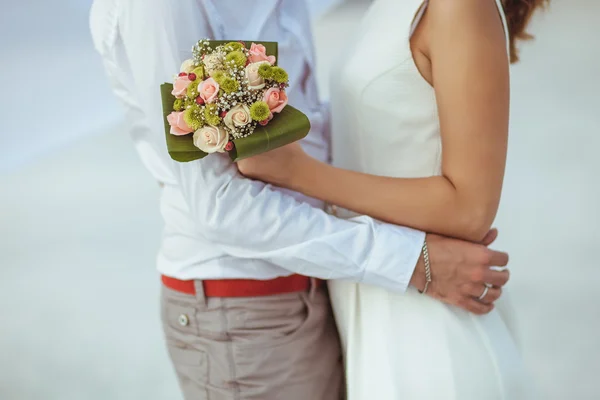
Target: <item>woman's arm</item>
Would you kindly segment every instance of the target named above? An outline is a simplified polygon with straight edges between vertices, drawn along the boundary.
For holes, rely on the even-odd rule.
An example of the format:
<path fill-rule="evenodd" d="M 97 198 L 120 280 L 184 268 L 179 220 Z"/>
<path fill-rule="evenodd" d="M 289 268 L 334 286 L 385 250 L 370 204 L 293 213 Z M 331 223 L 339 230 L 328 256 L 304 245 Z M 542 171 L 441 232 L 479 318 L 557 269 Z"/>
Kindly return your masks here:
<path fill-rule="evenodd" d="M 432 77 L 438 104 L 443 150 L 442 176 L 426 178 L 410 179 L 381 177 L 339 169 L 298 154 L 286 156 L 287 170 L 294 177 L 283 182 L 272 174 L 252 174 L 253 165 L 241 165 L 242 171 L 248 175 L 268 180 L 351 210 L 389 222 L 423 230 L 475 241 L 482 240 L 495 218 L 500 197 L 506 157 L 509 105 L 509 88 L 508 61 L 504 32 L 494 0 L 466 0 L 456 1 L 432 0 L 427 11 L 424 33 L 427 44 L 426 52 L 432 63 Z"/>

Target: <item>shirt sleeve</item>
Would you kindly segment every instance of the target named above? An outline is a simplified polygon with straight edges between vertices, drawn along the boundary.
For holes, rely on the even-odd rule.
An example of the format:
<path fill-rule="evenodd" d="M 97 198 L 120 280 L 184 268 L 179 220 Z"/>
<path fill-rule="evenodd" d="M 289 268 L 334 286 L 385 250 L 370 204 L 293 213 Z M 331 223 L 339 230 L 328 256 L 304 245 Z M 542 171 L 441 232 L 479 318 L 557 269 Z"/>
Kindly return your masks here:
<path fill-rule="evenodd" d="M 265 260 L 295 273 L 326 279 L 345 279 L 375 285 L 399 292 L 405 291 L 411 278 L 422 247 L 424 233 L 408 228 L 384 224 L 365 216 L 347 220 L 334 217 L 262 182 L 254 181 L 242 177 L 226 155 L 214 154 L 199 160 L 186 163 L 171 162 L 173 184 L 183 195 L 199 234 L 229 255 L 240 258 Z M 187 48 L 171 29 L 174 10 L 146 7 L 136 2 L 128 2 L 130 9 L 121 11 L 118 36 L 101 53 L 113 89 L 128 111 L 130 122 L 150 130 L 156 139 L 163 137 L 159 85 L 170 79 L 173 72 L 177 70 L 181 48 Z M 197 31 L 183 36 L 191 38 L 201 37 Z M 92 31 L 97 42 L 106 43 L 96 32 Z M 188 18 L 193 14 L 179 10 L 179 14 Z M 153 29 L 143 29 L 148 23 Z M 167 25 L 162 29 L 158 29 L 161 23 Z"/>
<path fill-rule="evenodd" d="M 269 185 L 242 177 L 226 155 L 213 154 L 200 160 L 186 163 L 173 163 L 179 184 L 198 229 L 198 233 L 231 255 L 239 258 L 262 259 L 297 273 L 325 279 L 345 279 L 380 286 L 398 292 L 405 291 L 411 278 L 423 244 L 424 233 L 411 229 L 378 222 L 369 217 L 363 216 L 347 220 L 334 217 L 319 209 L 298 201 L 288 194 L 275 190 Z"/>

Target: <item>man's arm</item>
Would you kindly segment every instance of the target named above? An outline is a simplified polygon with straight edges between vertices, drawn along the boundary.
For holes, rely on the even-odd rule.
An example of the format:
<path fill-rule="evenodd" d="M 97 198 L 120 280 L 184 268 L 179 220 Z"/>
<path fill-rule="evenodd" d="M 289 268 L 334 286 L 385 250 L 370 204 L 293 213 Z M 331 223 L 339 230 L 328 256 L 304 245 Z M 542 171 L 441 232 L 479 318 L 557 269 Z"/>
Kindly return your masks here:
<path fill-rule="evenodd" d="M 380 286 L 399 292 L 406 290 L 414 270 L 425 235 L 415 230 L 379 223 L 368 217 L 361 217 L 351 221 L 330 216 L 321 210 L 299 202 L 289 195 L 271 189 L 269 185 L 242 177 L 226 155 L 215 155 L 193 162 L 172 164 L 173 180 L 176 190 L 183 194 L 198 233 L 226 253 L 238 258 L 261 259 L 297 273 L 327 279 L 348 279 Z M 182 24 L 179 18 L 190 18 L 193 7 L 187 13 L 176 7 L 185 3 L 153 2 L 151 7 L 131 1 L 122 3 L 119 10 L 118 39 L 101 52 L 114 92 L 125 105 L 133 123 L 153 132 L 153 137 L 163 140 L 162 114 L 158 88 L 162 82 L 170 81 L 174 72 L 178 71 L 180 60 L 179 50 L 189 48 L 202 34 L 197 32 L 175 35 L 174 28 L 184 30 L 189 24 Z M 95 36 L 96 43 L 106 43 L 103 38 Z M 174 190 L 167 181 L 165 191 Z M 182 36 L 188 36 L 184 45 Z"/>

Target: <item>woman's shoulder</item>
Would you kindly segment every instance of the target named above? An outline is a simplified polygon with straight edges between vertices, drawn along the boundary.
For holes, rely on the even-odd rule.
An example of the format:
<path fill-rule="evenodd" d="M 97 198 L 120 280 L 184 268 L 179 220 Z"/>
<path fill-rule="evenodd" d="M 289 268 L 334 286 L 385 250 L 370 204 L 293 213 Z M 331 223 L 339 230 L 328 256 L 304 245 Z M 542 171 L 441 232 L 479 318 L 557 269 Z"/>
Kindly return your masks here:
<path fill-rule="evenodd" d="M 431 37 L 446 38 L 449 36 L 466 36 L 472 41 L 476 41 L 487 42 L 491 44 L 496 42 L 499 44 L 504 42 L 506 38 L 505 26 L 503 22 L 504 15 L 500 0 L 429 0 L 427 12 L 428 28 L 431 32 Z"/>
<path fill-rule="evenodd" d="M 490 25 L 496 25 L 500 22 L 499 15 L 500 0 L 427 0 L 429 18 L 445 25 L 453 25 L 457 26 L 465 24 Z"/>

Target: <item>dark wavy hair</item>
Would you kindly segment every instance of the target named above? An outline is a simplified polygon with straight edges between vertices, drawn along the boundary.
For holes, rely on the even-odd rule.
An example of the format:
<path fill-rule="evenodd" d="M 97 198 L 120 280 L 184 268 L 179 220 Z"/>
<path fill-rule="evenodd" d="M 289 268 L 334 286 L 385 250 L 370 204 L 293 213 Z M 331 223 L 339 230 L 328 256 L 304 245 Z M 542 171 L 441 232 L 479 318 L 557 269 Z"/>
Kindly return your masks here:
<path fill-rule="evenodd" d="M 518 49 L 516 44 L 518 40 L 527 40 L 534 37 L 525 31 L 535 10 L 539 8 L 544 8 L 549 4 L 550 0 L 502 0 L 509 28 L 510 40 L 511 62 L 515 64 L 519 59 Z"/>

